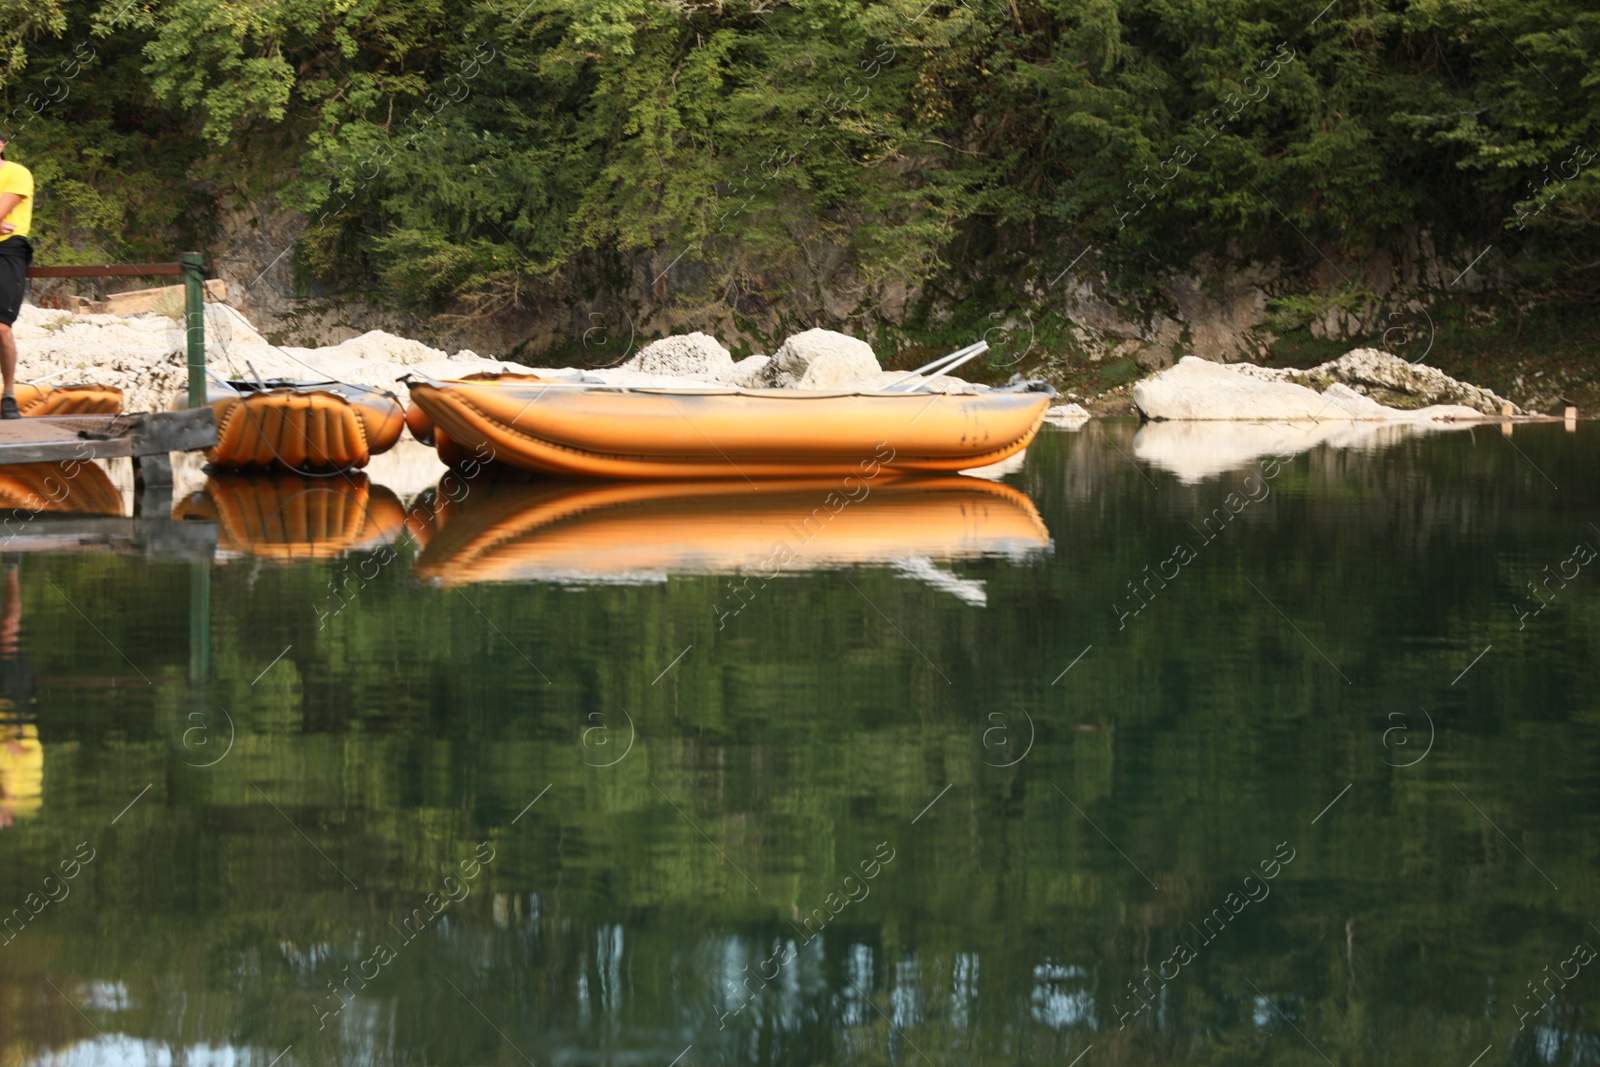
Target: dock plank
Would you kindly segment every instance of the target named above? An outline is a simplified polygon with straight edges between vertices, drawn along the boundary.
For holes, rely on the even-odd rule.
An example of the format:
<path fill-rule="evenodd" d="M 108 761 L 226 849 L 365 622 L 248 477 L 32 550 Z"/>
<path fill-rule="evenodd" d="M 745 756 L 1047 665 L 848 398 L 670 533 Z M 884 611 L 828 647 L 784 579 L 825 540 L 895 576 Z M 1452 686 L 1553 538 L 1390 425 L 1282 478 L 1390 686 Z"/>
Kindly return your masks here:
<path fill-rule="evenodd" d="M 201 449 L 215 445 L 217 439 L 215 419 L 210 406 L 187 411 L 143 413 L 114 416 L 73 416 L 26 418 L 0 422 L 0 464 L 75 461 L 156 454 Z"/>

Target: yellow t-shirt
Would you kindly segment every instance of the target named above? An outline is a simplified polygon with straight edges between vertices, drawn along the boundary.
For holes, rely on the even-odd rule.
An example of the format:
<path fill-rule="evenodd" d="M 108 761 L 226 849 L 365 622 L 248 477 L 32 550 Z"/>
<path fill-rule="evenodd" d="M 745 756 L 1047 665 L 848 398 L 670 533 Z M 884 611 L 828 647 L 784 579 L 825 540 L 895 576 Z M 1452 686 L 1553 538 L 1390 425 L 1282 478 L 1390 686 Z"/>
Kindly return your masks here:
<path fill-rule="evenodd" d="M 0 813 L 9 813 L 13 819 L 33 817 L 42 806 L 42 781 L 44 773 L 44 760 L 36 724 L 0 724 Z"/>
<path fill-rule="evenodd" d="M 30 170 L 19 164 L 7 161 L 0 161 L 0 195 L 7 193 L 20 194 L 23 198 L 2 221 L 12 223 L 16 228 L 10 235 L 0 235 L 0 240 L 7 236 L 29 236 L 34 195 L 34 180 Z"/>

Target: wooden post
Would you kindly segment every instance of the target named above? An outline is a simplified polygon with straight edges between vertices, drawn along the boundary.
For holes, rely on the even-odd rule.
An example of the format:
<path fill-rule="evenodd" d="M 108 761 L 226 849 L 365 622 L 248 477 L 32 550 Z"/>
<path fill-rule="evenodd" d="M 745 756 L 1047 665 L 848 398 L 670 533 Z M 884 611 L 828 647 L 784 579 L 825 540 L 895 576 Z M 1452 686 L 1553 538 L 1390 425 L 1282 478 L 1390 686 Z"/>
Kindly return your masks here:
<path fill-rule="evenodd" d="M 203 258 L 199 252 L 185 252 L 181 258 L 184 278 L 188 369 L 188 404 L 191 409 L 202 407 L 206 403 L 204 316 Z"/>
<path fill-rule="evenodd" d="M 133 511 L 136 519 L 159 517 L 170 518 L 172 507 L 172 470 L 169 452 L 156 452 L 137 456 L 133 458 L 135 491 Z"/>

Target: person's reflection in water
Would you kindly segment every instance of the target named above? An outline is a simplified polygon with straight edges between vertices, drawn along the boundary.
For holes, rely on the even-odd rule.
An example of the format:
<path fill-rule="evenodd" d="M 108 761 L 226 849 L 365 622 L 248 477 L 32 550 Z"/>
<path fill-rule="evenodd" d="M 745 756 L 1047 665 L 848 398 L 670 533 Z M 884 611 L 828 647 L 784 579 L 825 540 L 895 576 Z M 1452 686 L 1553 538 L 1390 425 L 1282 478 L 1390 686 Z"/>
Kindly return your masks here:
<path fill-rule="evenodd" d="M 19 556 L 7 555 L 4 560 L 4 580 L 3 599 L 0 603 L 0 829 L 10 828 L 19 819 L 30 818 L 37 813 L 42 801 L 43 754 L 36 723 L 34 687 L 31 668 L 21 646 L 22 607 L 19 578 Z"/>

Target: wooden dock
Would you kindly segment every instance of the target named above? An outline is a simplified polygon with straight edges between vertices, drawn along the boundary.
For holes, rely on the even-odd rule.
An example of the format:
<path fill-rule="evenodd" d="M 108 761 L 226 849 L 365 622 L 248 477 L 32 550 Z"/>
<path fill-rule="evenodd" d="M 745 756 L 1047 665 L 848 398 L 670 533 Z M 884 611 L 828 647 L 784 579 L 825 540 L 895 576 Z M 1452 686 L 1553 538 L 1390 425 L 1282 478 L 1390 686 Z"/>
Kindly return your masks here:
<path fill-rule="evenodd" d="M 6 552 L 102 548 L 164 558 L 211 558 L 217 538 L 214 524 L 207 534 L 193 528 L 199 525 L 172 522 L 172 473 L 170 452 L 207 448 L 217 443 L 217 429 L 211 407 L 182 411 L 109 416 L 49 416 L 0 421 L 0 467 L 29 464 L 76 464 L 121 457 L 133 458 L 135 490 L 133 517 L 76 514 L 70 505 L 57 515 L 47 502 L 13 509 L 0 538 Z"/>
<path fill-rule="evenodd" d="M 217 443 L 217 430 L 214 415 L 210 406 L 185 411 L 126 414 L 113 416 L 50 416 L 0 421 L 0 464 L 85 461 L 121 457 L 134 457 L 136 486 L 171 487 L 170 452 L 209 448 Z"/>
<path fill-rule="evenodd" d="M 184 288 L 189 410 L 100 416 L 44 416 L 0 421 L 0 467 L 33 464 L 70 464 L 124 457 L 133 459 L 135 491 L 132 517 L 104 513 L 97 504 L 82 512 L 83 501 L 44 500 L 25 489 L 34 475 L 47 487 L 50 478 L 73 477 L 53 471 L 33 472 L 21 477 L 27 506 L 11 509 L 0 536 L 5 551 L 102 550 L 166 559 L 211 560 L 217 541 L 216 523 L 173 521 L 171 452 L 210 448 L 218 442 L 214 411 L 206 404 L 204 326 L 204 260 L 198 252 L 187 252 L 172 262 L 29 267 L 29 278 L 72 278 L 173 276 L 181 279 Z"/>

